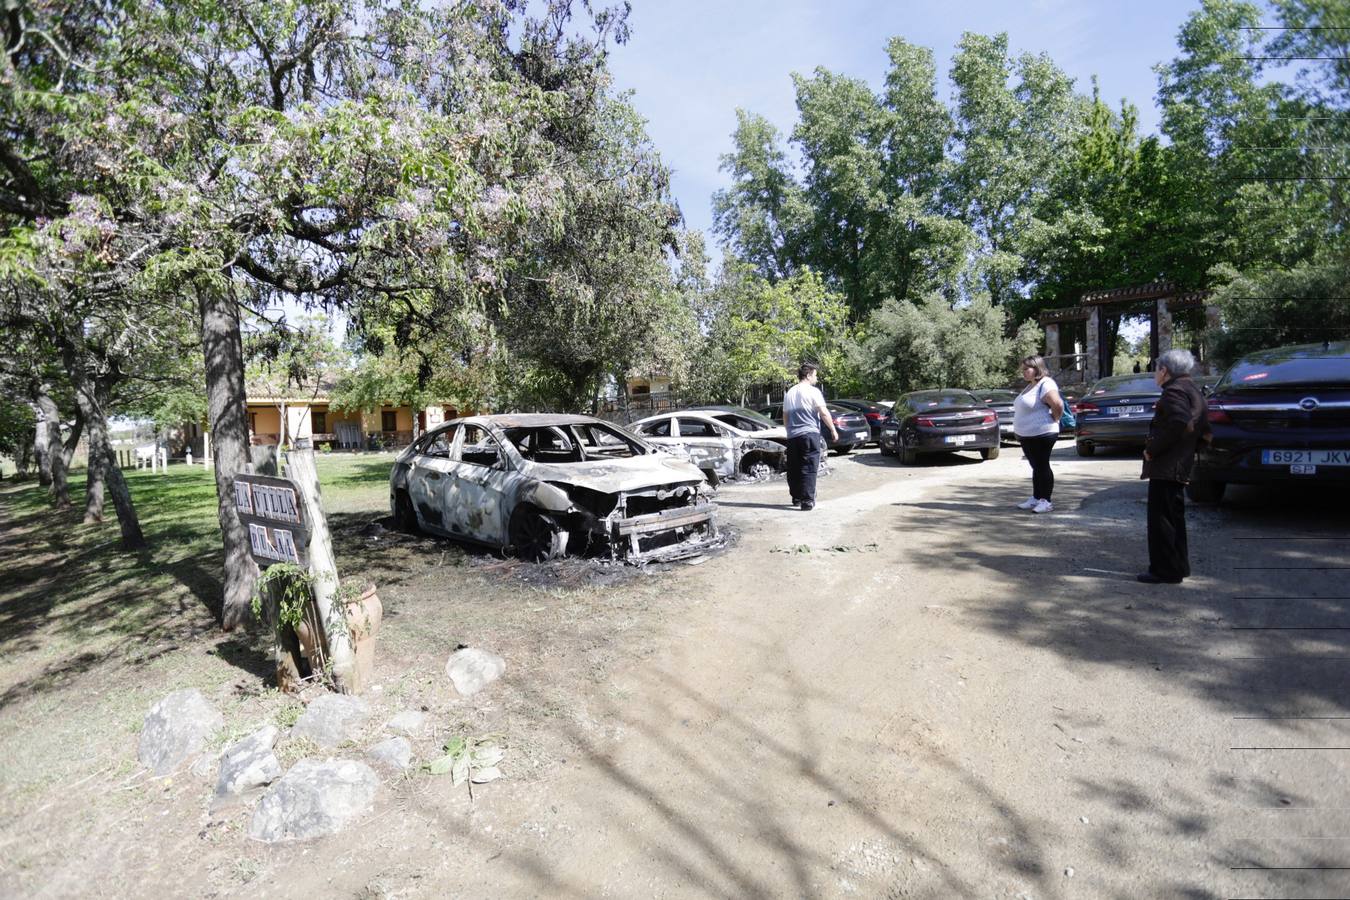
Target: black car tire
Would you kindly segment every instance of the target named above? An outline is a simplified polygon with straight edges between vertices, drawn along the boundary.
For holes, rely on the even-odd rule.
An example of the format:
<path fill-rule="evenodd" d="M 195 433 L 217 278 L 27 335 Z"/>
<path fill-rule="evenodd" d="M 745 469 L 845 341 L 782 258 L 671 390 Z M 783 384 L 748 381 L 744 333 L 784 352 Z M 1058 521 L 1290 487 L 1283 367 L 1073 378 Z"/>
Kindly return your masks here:
<path fill-rule="evenodd" d="M 997 459 L 1000 454 L 1000 447 L 996 446 L 995 447 L 982 449 L 980 452 L 983 460 L 990 460 Z"/>
<path fill-rule="evenodd" d="M 416 516 L 408 491 L 400 488 L 396 493 L 393 519 L 395 528 L 400 531 L 414 535 L 420 531 Z"/>
<path fill-rule="evenodd" d="M 1083 457 L 1090 457 L 1094 456 L 1096 448 L 1093 444 L 1082 442 L 1076 442 L 1076 451 L 1078 456 Z"/>
<path fill-rule="evenodd" d="M 848 444 L 850 445 L 842 445 L 836 448 L 835 447 L 837 455 L 841 456 L 849 454 L 852 450 L 854 445 Z"/>
<path fill-rule="evenodd" d="M 878 448 L 881 455 L 889 457 L 897 455 L 895 451 L 885 446 L 885 444 L 879 441 L 878 444 Z"/>
<path fill-rule="evenodd" d="M 509 535 L 511 548 L 518 557 L 529 562 L 540 562 L 559 558 L 565 554 L 569 535 L 552 516 L 530 506 L 521 506 L 513 513 L 509 525 Z"/>
<path fill-rule="evenodd" d="M 906 447 L 902 438 L 897 438 L 897 455 L 901 464 L 906 465 L 914 465 L 917 461 L 917 451 Z"/>
<path fill-rule="evenodd" d="M 1187 494 L 1192 501 L 1200 503 L 1212 503 L 1217 504 L 1221 502 L 1227 487 L 1227 482 L 1205 479 L 1193 481 L 1187 485 Z"/>

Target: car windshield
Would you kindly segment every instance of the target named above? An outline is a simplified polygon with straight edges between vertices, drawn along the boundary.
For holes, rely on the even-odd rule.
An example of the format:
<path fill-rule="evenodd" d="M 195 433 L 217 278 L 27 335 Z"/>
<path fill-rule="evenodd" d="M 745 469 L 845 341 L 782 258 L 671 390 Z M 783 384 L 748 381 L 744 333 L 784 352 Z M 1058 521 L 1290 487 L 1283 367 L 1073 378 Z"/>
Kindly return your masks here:
<path fill-rule="evenodd" d="M 974 392 L 981 402 L 992 403 L 1012 403 L 1016 397 L 1016 392 L 1009 390 L 988 390 L 990 391 Z"/>
<path fill-rule="evenodd" d="M 909 395 L 908 404 L 918 411 L 947 408 L 972 407 L 980 405 L 974 395 L 967 391 L 936 391 Z"/>
<path fill-rule="evenodd" d="M 1309 347 L 1294 347 L 1257 354 L 1237 362 L 1222 378 L 1217 389 L 1277 389 L 1295 386 L 1327 385 L 1350 386 L 1350 342 L 1324 348 L 1320 344 Z"/>
<path fill-rule="evenodd" d="M 575 463 L 599 459 L 625 458 L 643 455 L 648 452 L 648 448 L 633 437 L 606 423 L 590 423 L 509 428 L 505 430 L 506 437 L 527 460 L 548 464 Z"/>
<path fill-rule="evenodd" d="M 1112 394 L 1161 394 L 1161 389 L 1154 380 L 1152 374 L 1141 374 L 1138 375 L 1114 376 L 1102 379 L 1095 383 L 1088 393 L 1088 397 L 1097 397 Z"/>
<path fill-rule="evenodd" d="M 726 412 L 712 414 L 713 418 L 725 424 L 744 431 L 760 431 L 775 427 L 775 423 L 765 417 L 755 414 L 747 414 Z"/>

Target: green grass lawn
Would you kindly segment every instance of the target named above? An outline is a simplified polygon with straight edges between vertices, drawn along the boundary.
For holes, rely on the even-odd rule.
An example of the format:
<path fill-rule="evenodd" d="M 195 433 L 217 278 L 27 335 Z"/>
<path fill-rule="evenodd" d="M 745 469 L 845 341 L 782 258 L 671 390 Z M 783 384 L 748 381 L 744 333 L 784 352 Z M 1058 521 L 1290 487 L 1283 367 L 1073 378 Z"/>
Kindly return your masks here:
<path fill-rule="evenodd" d="M 0 663 L 0 705 L 37 679 L 56 677 L 62 672 L 30 672 L 33 653 L 48 661 L 107 656 L 158 640 L 168 633 L 202 633 L 213 629 L 219 612 L 222 555 L 213 471 L 199 467 L 173 466 L 164 474 L 143 469 L 124 471 L 149 547 L 135 554 L 120 550 L 115 510 L 109 500 L 102 525 L 83 525 L 84 471 L 71 473 L 72 509 L 52 510 L 46 491 L 34 481 L 0 485 Z M 388 479 L 392 455 L 319 455 L 318 466 L 325 508 L 334 519 L 377 518 L 387 513 Z"/>

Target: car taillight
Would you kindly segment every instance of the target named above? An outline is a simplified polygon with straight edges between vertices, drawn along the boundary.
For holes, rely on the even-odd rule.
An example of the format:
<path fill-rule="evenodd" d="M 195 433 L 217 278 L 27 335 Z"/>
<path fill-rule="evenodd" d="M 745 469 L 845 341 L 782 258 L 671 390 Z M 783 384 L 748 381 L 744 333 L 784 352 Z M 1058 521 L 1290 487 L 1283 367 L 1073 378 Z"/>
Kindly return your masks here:
<path fill-rule="evenodd" d="M 873 412 L 865 413 L 865 417 L 870 421 L 880 421 L 884 416 L 880 413 Z"/>
<path fill-rule="evenodd" d="M 994 424 L 997 422 L 997 416 L 993 413 L 986 413 L 982 419 L 981 424 L 985 425 Z"/>
<path fill-rule="evenodd" d="M 1077 405 L 1074 409 L 1074 413 L 1098 413 L 1100 410 L 1096 404 L 1084 402 Z"/>
<path fill-rule="evenodd" d="M 833 423 L 838 427 L 842 427 L 844 423 L 843 417 L 833 417 Z"/>
<path fill-rule="evenodd" d="M 1222 405 L 1214 404 L 1209 406 L 1207 416 L 1209 422 L 1217 424 L 1230 424 L 1232 420 L 1228 412 Z"/>
<path fill-rule="evenodd" d="M 924 416 L 920 416 L 915 419 L 916 424 L 923 427 L 934 427 L 934 422 L 932 418 Z"/>

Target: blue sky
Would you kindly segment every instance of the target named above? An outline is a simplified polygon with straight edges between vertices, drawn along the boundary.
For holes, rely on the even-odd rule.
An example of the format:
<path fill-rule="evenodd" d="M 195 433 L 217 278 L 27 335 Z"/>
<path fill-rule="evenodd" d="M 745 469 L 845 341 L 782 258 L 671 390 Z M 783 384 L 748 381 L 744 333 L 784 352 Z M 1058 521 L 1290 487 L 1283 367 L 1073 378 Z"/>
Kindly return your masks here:
<path fill-rule="evenodd" d="M 1177 30 L 1197 4 L 1191 0 L 1138 0 L 1108 3 L 1097 0 L 950 0 L 944 3 L 886 2 L 874 0 L 633 0 L 633 40 L 615 51 L 611 60 L 617 88 L 634 90 L 634 101 L 667 165 L 674 170 L 673 190 L 689 226 L 707 231 L 711 224 L 711 194 L 726 183 L 718 168 L 719 156 L 728 152 L 738 106 L 764 115 L 786 135 L 795 123 L 795 103 L 790 75 L 820 66 L 881 86 L 886 66 L 884 43 L 894 35 L 934 50 L 944 89 L 952 53 L 962 32 L 1008 33 L 1013 53 L 1044 51 L 1075 80 L 1078 91 L 1090 93 L 1092 76 L 1097 75 L 1104 100 L 1114 106 L 1125 97 L 1140 108 L 1142 130 L 1147 134 L 1157 129 L 1155 64 L 1175 57 Z"/>

